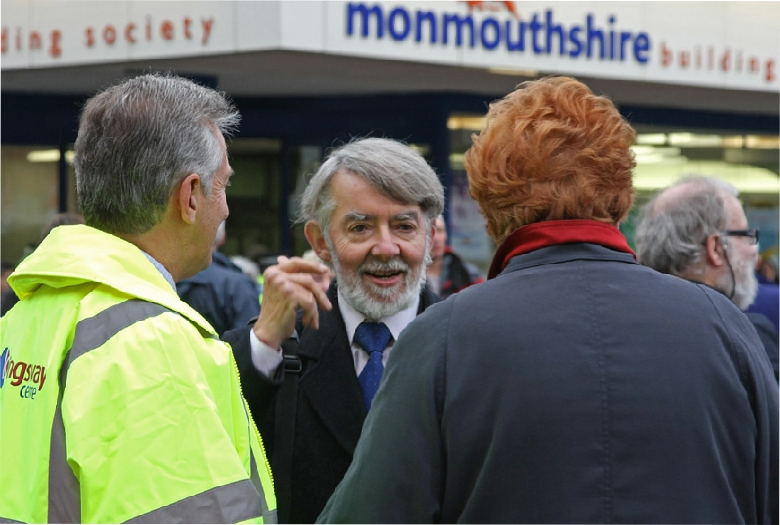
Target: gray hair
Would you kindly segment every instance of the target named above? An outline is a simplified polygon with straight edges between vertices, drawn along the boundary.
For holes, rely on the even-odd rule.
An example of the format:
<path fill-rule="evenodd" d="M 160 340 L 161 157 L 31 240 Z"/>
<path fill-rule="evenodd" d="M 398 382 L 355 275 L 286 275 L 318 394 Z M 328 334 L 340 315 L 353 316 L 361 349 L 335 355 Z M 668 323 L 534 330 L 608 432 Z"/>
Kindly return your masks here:
<path fill-rule="evenodd" d="M 710 177 L 692 175 L 686 177 L 658 194 L 642 208 L 636 231 L 637 258 L 639 262 L 660 272 L 680 276 L 688 274 L 701 274 L 703 270 L 705 248 L 704 243 L 707 237 L 724 229 L 730 219 L 725 200 L 726 195 L 738 197 L 738 190 L 732 185 L 719 179 Z M 671 189 L 679 189 L 674 196 L 668 196 Z"/>
<path fill-rule="evenodd" d="M 300 222 L 317 221 L 327 239 L 333 211 L 337 205 L 330 194 L 330 186 L 334 175 L 341 171 L 362 177 L 380 194 L 397 203 L 413 203 L 419 205 L 425 215 L 426 223 L 428 229 L 434 218 L 442 212 L 444 204 L 444 190 L 436 174 L 423 157 L 406 145 L 395 140 L 380 138 L 366 138 L 353 141 L 331 152 L 327 159 L 312 177 L 302 195 Z"/>
<path fill-rule="evenodd" d="M 224 94 L 172 75 L 148 74 L 124 81 L 97 94 L 87 102 L 81 113 L 74 160 L 79 208 L 88 225 L 107 232 L 133 234 L 146 232 L 161 220 L 168 206 L 173 190 L 190 172 L 199 174 L 205 195 L 210 194 L 213 177 L 224 159 L 215 131 L 229 136 L 241 121 L 237 110 Z"/>

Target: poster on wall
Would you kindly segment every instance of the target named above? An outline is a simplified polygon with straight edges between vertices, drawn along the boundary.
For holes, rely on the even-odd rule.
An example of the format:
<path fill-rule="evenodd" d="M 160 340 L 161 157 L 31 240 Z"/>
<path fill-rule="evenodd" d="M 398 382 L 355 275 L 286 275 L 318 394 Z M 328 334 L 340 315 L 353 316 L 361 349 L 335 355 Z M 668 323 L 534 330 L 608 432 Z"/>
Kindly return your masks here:
<path fill-rule="evenodd" d="M 494 245 L 485 230 L 485 220 L 480 211 L 477 203 L 470 196 L 466 171 L 462 170 L 452 170 L 452 184 L 449 197 L 451 214 L 450 221 L 451 234 L 450 243 L 454 251 L 459 254 L 465 259 L 481 267 L 488 265 L 493 255 Z"/>

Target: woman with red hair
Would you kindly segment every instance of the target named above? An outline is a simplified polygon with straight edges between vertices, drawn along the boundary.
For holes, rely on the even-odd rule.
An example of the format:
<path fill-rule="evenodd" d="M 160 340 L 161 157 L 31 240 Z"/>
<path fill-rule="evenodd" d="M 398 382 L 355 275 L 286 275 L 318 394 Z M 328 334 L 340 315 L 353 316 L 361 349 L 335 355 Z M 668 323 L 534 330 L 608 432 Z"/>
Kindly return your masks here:
<path fill-rule="evenodd" d="M 319 519 L 331 522 L 457 523 L 778 523 L 778 389 L 757 334 L 746 318 L 721 292 L 640 266 L 617 226 L 632 206 L 633 131 L 611 102 L 574 79 L 560 77 L 527 82 L 491 106 L 484 126 L 464 159 L 472 192 L 487 220 L 488 231 L 499 245 L 487 282 L 463 290 L 419 316 L 399 335 L 349 470 Z"/>

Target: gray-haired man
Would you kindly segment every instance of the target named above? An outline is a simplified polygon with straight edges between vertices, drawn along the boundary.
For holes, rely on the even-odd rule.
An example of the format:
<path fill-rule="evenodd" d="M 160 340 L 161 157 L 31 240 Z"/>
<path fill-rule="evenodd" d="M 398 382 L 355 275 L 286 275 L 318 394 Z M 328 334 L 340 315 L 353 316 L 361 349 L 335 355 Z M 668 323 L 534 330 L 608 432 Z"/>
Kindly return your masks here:
<path fill-rule="evenodd" d="M 333 151 L 308 184 L 301 201 L 306 237 L 318 256 L 334 270 L 336 278 L 325 295 L 322 265 L 297 258 L 285 259 L 265 272 L 265 289 L 261 313 L 253 327 L 225 333 L 224 339 L 232 343 L 240 370 L 245 394 L 269 449 L 282 522 L 313 523 L 348 468 L 383 368 L 400 331 L 427 307 L 439 299 L 424 287 L 434 220 L 442 212 L 444 197 L 439 179 L 423 158 L 409 147 L 393 140 L 371 138 L 356 141 Z M 284 347 L 298 356 L 283 366 L 281 348 L 296 327 L 297 342 Z M 379 341 L 377 349 L 361 338 L 366 331 Z M 273 408 L 266 410 L 267 403 L 280 385 Z"/>
<path fill-rule="evenodd" d="M 636 235 L 637 254 L 639 262 L 658 271 L 707 285 L 723 293 L 741 310 L 746 310 L 756 297 L 758 285 L 754 271 L 757 260 L 758 228 L 748 228 L 748 221 L 738 198 L 738 190 L 732 185 L 715 177 L 689 176 L 661 192 L 642 209 Z M 763 314 L 749 313 L 748 317 L 758 332 L 774 369 L 774 375 L 778 379 L 778 334 L 771 322 Z"/>

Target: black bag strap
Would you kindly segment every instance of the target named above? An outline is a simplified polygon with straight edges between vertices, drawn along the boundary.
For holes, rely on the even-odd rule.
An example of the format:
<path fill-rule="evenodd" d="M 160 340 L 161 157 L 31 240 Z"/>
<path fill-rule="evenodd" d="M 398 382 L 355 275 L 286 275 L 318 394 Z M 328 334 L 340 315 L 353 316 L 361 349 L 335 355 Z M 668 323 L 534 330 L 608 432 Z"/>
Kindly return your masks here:
<path fill-rule="evenodd" d="M 291 504 L 291 486 L 294 440 L 296 420 L 298 380 L 302 371 L 302 361 L 297 354 L 298 338 L 297 331 L 282 345 L 284 373 L 284 379 L 276 395 L 274 430 L 274 447 L 271 460 L 277 504 L 277 514 L 279 523 L 289 523 Z"/>

